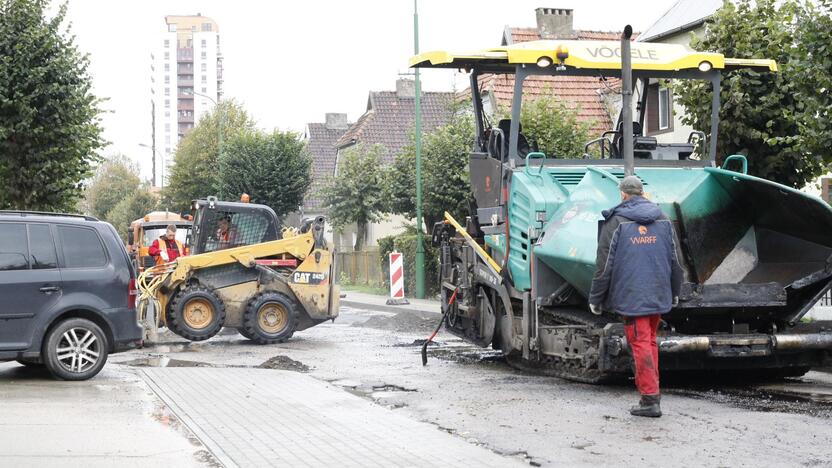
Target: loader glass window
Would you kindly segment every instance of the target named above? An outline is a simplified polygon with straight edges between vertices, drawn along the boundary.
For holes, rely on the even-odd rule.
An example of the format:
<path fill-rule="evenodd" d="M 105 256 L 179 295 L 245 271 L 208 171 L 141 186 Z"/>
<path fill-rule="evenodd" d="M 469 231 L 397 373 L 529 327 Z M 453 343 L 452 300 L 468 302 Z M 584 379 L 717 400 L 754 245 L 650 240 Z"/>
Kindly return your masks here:
<path fill-rule="evenodd" d="M 266 215 L 259 212 L 245 212 L 239 213 L 218 211 L 206 213 L 206 219 L 204 223 L 207 238 L 205 244 L 204 252 L 208 252 L 259 243 L 267 239 L 276 239 L 275 228 Z"/>

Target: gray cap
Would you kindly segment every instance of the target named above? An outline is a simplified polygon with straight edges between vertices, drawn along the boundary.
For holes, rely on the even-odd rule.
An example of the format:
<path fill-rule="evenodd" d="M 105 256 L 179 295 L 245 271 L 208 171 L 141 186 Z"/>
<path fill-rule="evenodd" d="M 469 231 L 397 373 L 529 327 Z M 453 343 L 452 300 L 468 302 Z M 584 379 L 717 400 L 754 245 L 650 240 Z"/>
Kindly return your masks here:
<path fill-rule="evenodd" d="M 631 195 L 643 195 L 643 185 L 641 181 L 638 177 L 630 175 L 632 176 L 627 176 L 620 182 L 619 187 L 620 191 L 626 194 Z"/>

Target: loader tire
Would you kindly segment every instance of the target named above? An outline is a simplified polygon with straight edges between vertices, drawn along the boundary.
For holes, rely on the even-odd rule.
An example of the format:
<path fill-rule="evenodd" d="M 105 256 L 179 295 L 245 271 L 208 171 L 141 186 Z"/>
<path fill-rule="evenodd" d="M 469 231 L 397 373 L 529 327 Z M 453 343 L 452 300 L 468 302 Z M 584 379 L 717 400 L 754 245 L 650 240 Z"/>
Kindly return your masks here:
<path fill-rule="evenodd" d="M 238 328 L 237 330 L 239 334 L 246 338 L 247 339 L 252 340 L 252 335 L 247 332 L 244 328 Z"/>
<path fill-rule="evenodd" d="M 192 341 L 200 341 L 208 339 L 215 335 L 222 329 L 226 316 L 226 310 L 223 302 L 213 291 L 206 287 L 198 285 L 190 285 L 177 293 L 169 308 L 167 319 L 167 325 L 170 330 L 182 337 Z"/>
<path fill-rule="evenodd" d="M 258 344 L 272 344 L 287 341 L 293 334 L 298 324 L 298 306 L 296 302 L 283 293 L 271 291 L 267 291 L 257 295 L 249 302 L 243 317 L 243 327 L 239 330 L 248 334 L 251 340 Z"/>

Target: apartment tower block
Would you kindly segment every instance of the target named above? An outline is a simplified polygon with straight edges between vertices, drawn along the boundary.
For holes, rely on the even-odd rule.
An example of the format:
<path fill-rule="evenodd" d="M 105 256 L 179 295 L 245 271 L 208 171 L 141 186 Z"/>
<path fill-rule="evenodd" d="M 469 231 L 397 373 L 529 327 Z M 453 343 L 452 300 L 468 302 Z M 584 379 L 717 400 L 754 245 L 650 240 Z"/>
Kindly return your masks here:
<path fill-rule="evenodd" d="M 194 126 L 203 114 L 211 110 L 222 97 L 222 59 L 218 24 L 212 19 L 198 14 L 185 16 L 166 16 L 164 29 L 153 48 L 151 69 L 153 120 L 153 147 L 157 158 L 155 179 L 160 186 L 166 185 L 168 169 L 173 163 L 173 157 L 179 142 Z"/>

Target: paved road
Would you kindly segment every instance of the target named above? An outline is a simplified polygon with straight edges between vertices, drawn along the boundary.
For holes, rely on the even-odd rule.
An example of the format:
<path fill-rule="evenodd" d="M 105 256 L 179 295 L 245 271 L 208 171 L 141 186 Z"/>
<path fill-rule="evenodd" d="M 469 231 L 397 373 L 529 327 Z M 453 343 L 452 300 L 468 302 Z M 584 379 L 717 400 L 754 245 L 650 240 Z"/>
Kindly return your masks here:
<path fill-rule="evenodd" d="M 176 358 L 167 365 L 191 365 L 196 364 L 258 366 L 273 356 L 283 356 L 285 368 L 303 369 L 307 365 L 309 376 L 341 387 L 411 419 L 427 422 L 472 444 L 483 446 L 498 454 L 546 466 L 632 465 L 665 466 L 693 463 L 702 466 L 799 466 L 831 466 L 832 402 L 808 401 L 801 396 L 789 397 L 780 389 L 738 388 L 717 383 L 681 384 L 666 390 L 663 402 L 666 416 L 656 421 L 633 418 L 626 411 L 637 398 L 631 386 L 604 387 L 578 384 L 554 378 L 526 375 L 511 368 L 492 352 L 473 348 L 446 334 L 439 334 L 440 347 L 432 348 L 429 365 L 422 368 L 415 340 L 425 337 L 438 315 L 343 308 L 340 319 L 299 333 L 288 343 L 265 347 L 255 346 L 237 334 L 222 335 L 206 342 L 188 344 L 175 337 L 145 353 L 146 358 L 156 355 Z M 802 380 L 779 386 L 794 390 L 815 385 L 822 392 L 832 392 L 832 374 L 812 373 Z M 135 355 L 118 357 L 142 365 Z"/>
<path fill-rule="evenodd" d="M 0 363 L 0 467 L 136 467 L 165 466 L 178 467 L 211 465 L 213 458 L 201 443 L 179 421 L 131 369 L 109 365 L 94 379 L 86 382 L 60 382 L 52 380 L 44 370 L 31 370 L 14 363 Z"/>
<path fill-rule="evenodd" d="M 665 389 L 665 417 L 655 421 L 633 418 L 626 412 L 636 395 L 630 386 L 601 387 L 524 374 L 509 367 L 493 352 L 477 349 L 441 332 L 427 367 L 422 367 L 414 341 L 427 335 L 439 315 L 417 310 L 394 312 L 343 307 L 340 319 L 299 333 L 286 344 L 258 347 L 230 330 L 205 342 L 191 343 L 168 334 L 154 347 L 114 356 L 99 378 L 83 383 L 55 382 L 15 364 L 0 364 L 0 460 L 14 466 L 213 465 L 257 465 L 249 446 L 254 445 L 257 456 L 288 466 L 309 462 L 333 464 L 324 451 L 282 453 L 282 441 L 308 440 L 323 429 L 335 431 L 327 440 L 362 441 L 335 446 L 345 461 L 387 462 L 390 456 L 399 464 L 425 464 L 430 457 L 440 457 L 442 462 L 496 460 L 503 466 L 517 461 L 546 466 L 633 465 L 656 466 L 832 466 L 832 374 L 812 372 L 800 380 L 771 385 L 731 386 L 718 383 L 681 383 Z M 381 454 L 374 440 L 384 437 L 397 441 Z M 386 425 L 383 435 L 373 431 L 378 423 Z"/>
<path fill-rule="evenodd" d="M 215 457 L 227 467 L 273 466 L 406 467 L 414 466 L 495 467 L 522 466 L 519 461 L 504 458 L 430 426 L 381 407 L 332 385 L 299 373 L 279 370 L 231 368 L 149 368 L 141 372 L 154 390 L 211 450 Z"/>

